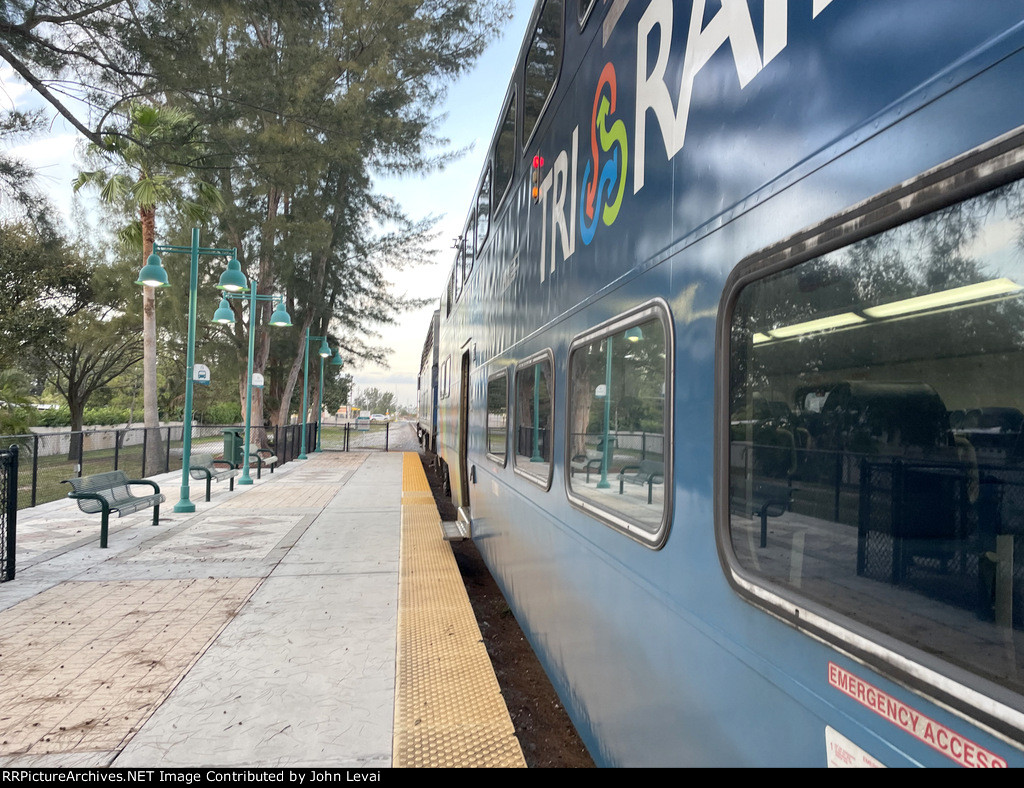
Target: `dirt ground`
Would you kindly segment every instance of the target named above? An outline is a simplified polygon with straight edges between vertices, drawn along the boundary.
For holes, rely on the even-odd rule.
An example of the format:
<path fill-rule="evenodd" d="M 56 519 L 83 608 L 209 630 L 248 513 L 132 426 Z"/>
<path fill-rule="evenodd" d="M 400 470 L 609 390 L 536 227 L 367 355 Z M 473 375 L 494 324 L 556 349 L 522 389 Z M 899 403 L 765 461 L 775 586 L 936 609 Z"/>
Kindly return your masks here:
<path fill-rule="evenodd" d="M 581 768 L 594 766 L 530 645 L 472 541 L 452 542 L 452 549 L 459 567 L 485 643 L 528 765 L 532 768 Z M 434 455 L 421 453 L 423 464 L 443 520 L 455 520 L 456 512 L 449 498 L 443 495 L 440 482 L 433 466 Z"/>

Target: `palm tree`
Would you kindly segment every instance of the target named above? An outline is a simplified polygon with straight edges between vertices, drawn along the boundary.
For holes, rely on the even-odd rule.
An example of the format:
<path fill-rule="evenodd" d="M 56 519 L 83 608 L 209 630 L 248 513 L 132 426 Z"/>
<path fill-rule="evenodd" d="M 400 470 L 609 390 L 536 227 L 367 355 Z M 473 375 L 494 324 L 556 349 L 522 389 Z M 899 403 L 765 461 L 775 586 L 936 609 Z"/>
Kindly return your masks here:
<path fill-rule="evenodd" d="M 157 208 L 171 205 L 192 221 L 201 222 L 223 207 L 223 200 L 215 187 L 197 176 L 194 168 L 203 158 L 205 151 L 195 123 L 189 113 L 176 107 L 132 104 L 128 108 L 126 133 L 104 135 L 104 147 L 93 144 L 87 148 L 87 159 L 97 169 L 80 172 L 73 185 L 76 192 L 83 187 L 97 188 L 102 202 L 117 207 L 133 219 L 117 233 L 121 243 L 132 249 L 141 249 L 144 262 L 154 249 Z M 159 428 L 159 413 L 157 399 L 155 289 L 143 286 L 143 391 L 144 427 Z M 158 429 L 150 433 L 146 468 L 161 468 L 165 455 L 160 444 Z M 185 198 L 190 191 L 195 199 Z"/>

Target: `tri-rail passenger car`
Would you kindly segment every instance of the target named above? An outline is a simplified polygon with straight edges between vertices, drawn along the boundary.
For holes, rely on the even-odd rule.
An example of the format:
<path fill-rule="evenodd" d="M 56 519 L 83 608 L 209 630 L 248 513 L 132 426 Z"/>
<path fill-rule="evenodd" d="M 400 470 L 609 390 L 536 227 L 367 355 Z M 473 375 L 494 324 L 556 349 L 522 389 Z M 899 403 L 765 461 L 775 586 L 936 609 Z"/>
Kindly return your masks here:
<path fill-rule="evenodd" d="M 1024 2 L 797 0 L 544 0 L 538 3 L 506 94 L 441 308 L 438 335 L 439 451 L 450 472 L 453 493 L 479 547 L 596 761 L 603 765 L 1021 765 L 1024 761 L 1024 576 Z"/>

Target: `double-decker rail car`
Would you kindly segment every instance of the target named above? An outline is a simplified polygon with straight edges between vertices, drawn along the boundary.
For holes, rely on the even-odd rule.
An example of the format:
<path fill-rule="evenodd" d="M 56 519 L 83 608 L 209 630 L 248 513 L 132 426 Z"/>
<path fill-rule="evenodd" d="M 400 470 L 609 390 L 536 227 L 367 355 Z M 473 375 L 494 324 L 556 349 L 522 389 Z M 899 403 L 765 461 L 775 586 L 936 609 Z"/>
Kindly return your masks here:
<path fill-rule="evenodd" d="M 421 354 L 421 366 L 417 381 L 417 436 L 421 446 L 428 452 L 436 453 L 438 402 L 438 342 L 439 310 L 434 311 Z"/>
<path fill-rule="evenodd" d="M 474 538 L 597 763 L 604 765 L 1011 766 L 1024 761 L 1024 593 L 1024 2 L 797 0 L 543 0 L 537 4 L 505 97 L 441 308 L 439 326 L 439 450 Z"/>

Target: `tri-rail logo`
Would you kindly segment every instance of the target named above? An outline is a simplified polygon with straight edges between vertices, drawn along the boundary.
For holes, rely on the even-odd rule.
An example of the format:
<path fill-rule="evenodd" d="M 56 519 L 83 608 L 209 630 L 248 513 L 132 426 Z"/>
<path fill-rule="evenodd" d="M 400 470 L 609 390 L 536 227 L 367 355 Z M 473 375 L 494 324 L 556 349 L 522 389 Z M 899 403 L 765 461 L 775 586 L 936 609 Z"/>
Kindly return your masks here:
<path fill-rule="evenodd" d="M 620 118 L 608 126 L 608 116 L 616 111 L 617 84 L 614 64 L 607 62 L 599 78 L 594 100 L 591 127 L 591 160 L 586 163 L 581 186 L 584 198 L 580 203 L 580 234 L 585 245 L 592 243 L 597 228 L 598 214 L 605 225 L 610 226 L 614 223 L 621 205 L 626 185 L 626 171 L 628 163 L 628 140 L 625 124 Z M 599 166 L 599 141 L 601 151 L 607 157 L 603 166 Z M 597 210 L 597 203 L 601 202 L 601 211 Z"/>
<path fill-rule="evenodd" d="M 962 766 L 978 768 L 1007 768 L 1007 761 L 947 727 L 926 716 L 917 710 L 833 663 L 828 662 L 828 683 L 841 692 Z"/>
<path fill-rule="evenodd" d="M 538 258 L 541 282 L 555 273 L 559 256 L 566 263 L 575 254 L 577 236 L 589 247 L 597 236 L 598 221 L 610 228 L 630 199 L 625 194 L 628 170 L 632 169 L 633 196 L 644 188 L 648 170 L 673 160 L 685 146 L 694 89 L 709 62 L 716 53 L 729 51 L 740 91 L 747 87 L 788 45 L 790 0 L 754 0 L 763 4 L 763 14 L 751 14 L 750 0 L 692 0 L 687 16 L 684 3 L 677 0 L 615 0 L 604 18 L 602 34 L 605 46 L 612 37 L 631 36 L 634 58 L 605 63 L 596 84 L 589 122 L 581 143 L 590 150 L 580 151 L 580 124 L 573 127 L 569 141 L 544 141 L 535 153 L 551 163 L 539 185 L 537 199 L 541 204 L 541 236 Z M 633 106 L 619 100 L 619 78 L 626 82 L 634 79 Z M 627 7 L 642 6 L 635 29 L 629 30 L 623 22 Z M 834 0 L 811 0 L 810 16 L 814 20 Z M 551 149 L 569 143 L 552 156 Z M 632 114 L 632 142 L 628 135 Z"/>

